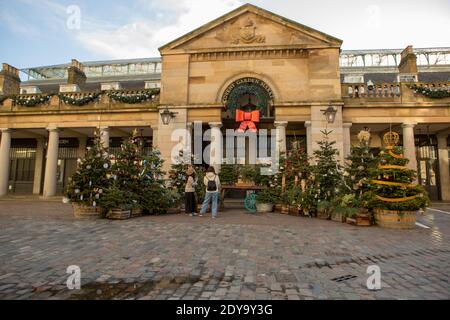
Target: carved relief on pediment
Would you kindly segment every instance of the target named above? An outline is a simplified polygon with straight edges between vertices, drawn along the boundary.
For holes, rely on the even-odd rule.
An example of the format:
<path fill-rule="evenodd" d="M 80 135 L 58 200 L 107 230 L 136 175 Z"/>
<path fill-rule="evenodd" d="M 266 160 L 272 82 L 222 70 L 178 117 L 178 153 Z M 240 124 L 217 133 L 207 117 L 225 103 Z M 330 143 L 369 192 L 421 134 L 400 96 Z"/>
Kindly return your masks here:
<path fill-rule="evenodd" d="M 266 37 L 263 35 L 257 33 L 257 27 L 255 23 L 251 18 L 247 18 L 243 24 L 239 29 L 239 31 L 234 33 L 232 36 L 231 44 L 236 44 L 234 45 L 241 44 L 262 43 L 266 43 Z"/>

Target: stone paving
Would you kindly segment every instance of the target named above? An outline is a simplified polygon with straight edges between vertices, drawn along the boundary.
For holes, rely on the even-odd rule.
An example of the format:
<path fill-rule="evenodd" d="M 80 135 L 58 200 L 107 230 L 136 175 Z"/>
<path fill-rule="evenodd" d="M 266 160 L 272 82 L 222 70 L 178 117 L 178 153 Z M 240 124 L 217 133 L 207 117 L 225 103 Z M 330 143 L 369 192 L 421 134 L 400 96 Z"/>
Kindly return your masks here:
<path fill-rule="evenodd" d="M 184 215 L 150 216 L 126 221 L 82 221 L 73 219 L 70 205 L 55 202 L 21 201 L 0 201 L 0 299 L 276 299 L 450 299 L 449 273 L 450 269 L 450 205 L 442 204 L 418 217 L 419 222 L 429 227 L 403 231 L 383 229 L 378 227 L 360 228 L 331 221 L 289 216 L 274 213 L 261 216 L 250 215 L 238 210 L 224 211 L 215 222 L 210 218 L 189 217 Z M 77 264 L 81 269 L 82 290 L 69 291 L 66 286 L 66 267 Z M 366 286 L 368 265 L 377 265 L 381 268 L 382 290 L 370 291 Z"/>

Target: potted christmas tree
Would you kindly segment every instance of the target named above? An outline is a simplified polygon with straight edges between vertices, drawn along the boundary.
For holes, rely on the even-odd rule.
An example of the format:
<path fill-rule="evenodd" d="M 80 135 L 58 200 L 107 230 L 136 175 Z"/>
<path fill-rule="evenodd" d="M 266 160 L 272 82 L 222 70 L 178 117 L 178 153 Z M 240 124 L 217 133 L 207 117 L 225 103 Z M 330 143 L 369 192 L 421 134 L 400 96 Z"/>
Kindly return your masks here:
<path fill-rule="evenodd" d="M 321 131 L 324 136 L 324 139 L 318 142 L 320 148 L 314 151 L 316 162 L 312 169 L 312 179 L 311 192 L 317 204 L 317 217 L 324 219 L 330 219 L 333 208 L 333 200 L 339 190 L 338 188 L 340 181 L 340 166 L 337 160 L 339 154 L 338 150 L 334 147 L 336 141 L 330 141 L 330 137 L 331 131 L 324 130 L 326 131 Z"/>
<path fill-rule="evenodd" d="M 343 221 L 360 226 L 370 226 L 372 219 L 370 212 L 370 207 L 366 199 L 365 195 L 370 188 L 369 185 L 368 173 L 376 167 L 378 160 L 371 151 L 369 146 L 370 140 L 370 133 L 369 129 L 364 129 L 358 133 L 359 144 L 352 147 L 348 157 L 343 175 L 342 182 L 340 189 L 341 197 L 338 197 L 338 203 L 333 213 L 332 219 L 336 221 Z"/>
<path fill-rule="evenodd" d="M 164 173 L 162 169 L 163 163 L 159 150 L 153 149 L 148 155 L 144 156 L 141 165 L 141 171 L 139 175 L 140 179 L 140 186 L 137 192 L 138 200 L 141 205 L 143 210 L 148 213 L 159 213 L 159 210 L 167 210 L 168 200 L 167 202 L 168 194 L 164 180 Z"/>
<path fill-rule="evenodd" d="M 140 212 L 142 209 L 139 196 L 141 192 L 141 165 L 143 161 L 139 144 L 139 138 L 136 130 L 134 130 L 130 137 L 126 139 L 122 142 L 121 147 L 117 155 L 112 157 L 112 162 L 111 177 L 113 181 L 112 187 L 107 190 L 108 198 L 112 200 L 111 194 L 115 195 L 122 201 L 108 201 L 105 205 L 109 208 L 110 212 L 114 210 L 114 215 L 109 214 L 107 217 L 112 217 L 115 219 L 124 219 L 131 216 L 131 213 L 128 217 L 128 210 Z M 120 206 L 111 209 L 110 205 L 116 203 Z M 123 210 L 122 217 L 120 217 L 120 211 Z"/>
<path fill-rule="evenodd" d="M 78 159 L 78 166 L 76 172 L 70 177 L 68 186 L 66 192 L 66 197 L 72 202 L 75 217 L 80 218 L 99 218 L 103 215 L 99 204 L 104 192 L 109 185 L 108 174 L 111 165 L 107 151 L 101 144 L 99 132 L 96 130 L 93 147 L 87 147 L 87 153 L 83 159 Z"/>
<path fill-rule="evenodd" d="M 131 192 L 121 187 L 117 181 L 114 181 L 110 187 L 105 191 L 104 195 L 101 200 L 101 204 L 103 208 L 107 211 L 106 216 L 108 219 L 117 220 L 125 220 L 131 218 L 131 213 L 133 206 L 129 200 L 134 196 Z"/>
<path fill-rule="evenodd" d="M 383 139 L 387 148 L 380 152 L 380 158 L 378 166 L 372 172 L 372 179 L 370 183 L 371 191 L 367 193 L 368 198 L 374 210 L 376 223 L 380 226 L 388 228 L 403 229 L 415 228 L 416 214 L 418 210 L 426 208 L 430 203 L 428 196 L 424 188 L 416 183 L 416 171 L 406 167 L 409 161 L 403 154 L 402 148 L 396 146 L 399 140 L 399 135 L 393 131 L 386 133 Z"/>

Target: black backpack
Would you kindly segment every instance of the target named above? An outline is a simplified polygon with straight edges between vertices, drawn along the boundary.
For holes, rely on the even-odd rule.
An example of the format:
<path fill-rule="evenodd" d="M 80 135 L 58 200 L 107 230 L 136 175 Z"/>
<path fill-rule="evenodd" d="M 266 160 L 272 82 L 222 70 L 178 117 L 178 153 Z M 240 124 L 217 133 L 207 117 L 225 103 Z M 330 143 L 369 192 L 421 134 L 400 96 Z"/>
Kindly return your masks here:
<path fill-rule="evenodd" d="M 208 191 L 212 192 L 217 191 L 217 185 L 215 179 L 216 178 L 215 175 L 213 180 L 209 180 L 207 177 L 208 181 L 207 186 L 207 191 Z"/>

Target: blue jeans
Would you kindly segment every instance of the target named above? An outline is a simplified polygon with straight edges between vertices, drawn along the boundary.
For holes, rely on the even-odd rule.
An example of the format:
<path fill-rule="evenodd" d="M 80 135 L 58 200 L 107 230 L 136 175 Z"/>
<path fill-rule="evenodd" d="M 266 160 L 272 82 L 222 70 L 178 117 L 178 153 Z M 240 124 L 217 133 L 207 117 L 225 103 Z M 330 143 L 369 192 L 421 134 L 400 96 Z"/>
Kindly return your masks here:
<path fill-rule="evenodd" d="M 213 193 L 206 192 L 205 194 L 205 198 L 202 204 L 201 211 L 200 209 L 200 214 L 203 215 L 205 214 L 208 207 L 210 200 L 212 203 L 212 216 L 215 217 L 217 216 L 217 208 L 218 204 L 219 192 L 211 192 Z"/>

